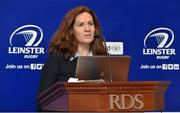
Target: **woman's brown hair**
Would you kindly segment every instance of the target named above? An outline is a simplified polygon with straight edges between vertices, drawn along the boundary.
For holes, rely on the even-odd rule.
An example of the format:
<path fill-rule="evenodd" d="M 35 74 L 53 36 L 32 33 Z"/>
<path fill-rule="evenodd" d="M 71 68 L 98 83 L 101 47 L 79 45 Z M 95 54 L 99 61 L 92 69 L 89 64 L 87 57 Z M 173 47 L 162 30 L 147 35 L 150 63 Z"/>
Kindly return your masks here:
<path fill-rule="evenodd" d="M 106 55 L 107 53 L 106 46 L 105 48 L 105 43 L 103 39 L 99 34 L 103 33 L 102 32 L 100 25 L 97 18 L 95 14 L 92 10 L 85 6 L 80 6 L 78 7 L 73 9 L 66 14 L 61 24 L 56 32 L 53 37 L 48 49 L 48 53 L 50 54 L 54 53 L 60 55 L 64 55 L 62 56 L 66 59 L 68 59 L 74 56 L 77 50 L 77 46 L 78 44 L 75 36 L 73 32 L 73 27 L 75 20 L 76 16 L 84 12 L 86 12 L 90 14 L 93 18 L 94 23 L 95 27 L 95 35 L 99 35 L 100 36 L 95 36 L 93 41 L 90 45 L 90 48 L 94 56 L 95 55 Z"/>

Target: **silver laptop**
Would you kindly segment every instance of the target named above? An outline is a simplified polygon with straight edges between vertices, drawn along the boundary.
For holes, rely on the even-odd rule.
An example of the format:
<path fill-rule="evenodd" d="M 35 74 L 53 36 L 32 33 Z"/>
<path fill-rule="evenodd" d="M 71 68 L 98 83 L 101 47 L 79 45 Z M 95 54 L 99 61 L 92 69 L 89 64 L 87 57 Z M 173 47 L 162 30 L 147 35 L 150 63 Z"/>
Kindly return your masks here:
<path fill-rule="evenodd" d="M 128 79 L 129 66 L 131 57 L 129 56 L 80 56 L 78 59 L 77 63 L 76 72 L 76 77 L 80 80 L 95 80 L 102 79 L 106 81 L 114 81 L 112 82 L 119 81 L 127 81 Z"/>

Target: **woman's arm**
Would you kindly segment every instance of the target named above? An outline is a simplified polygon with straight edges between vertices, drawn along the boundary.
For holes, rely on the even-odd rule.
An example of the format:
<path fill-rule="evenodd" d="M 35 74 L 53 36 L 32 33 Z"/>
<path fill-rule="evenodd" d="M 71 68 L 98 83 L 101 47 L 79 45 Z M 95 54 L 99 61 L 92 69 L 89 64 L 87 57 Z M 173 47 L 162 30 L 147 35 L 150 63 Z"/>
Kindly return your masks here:
<path fill-rule="evenodd" d="M 53 54 L 49 55 L 49 56 L 43 67 L 43 70 L 42 71 L 40 80 L 39 85 L 38 94 L 42 93 L 44 91 L 57 82 L 58 72 L 58 71 L 60 67 L 60 56 Z"/>

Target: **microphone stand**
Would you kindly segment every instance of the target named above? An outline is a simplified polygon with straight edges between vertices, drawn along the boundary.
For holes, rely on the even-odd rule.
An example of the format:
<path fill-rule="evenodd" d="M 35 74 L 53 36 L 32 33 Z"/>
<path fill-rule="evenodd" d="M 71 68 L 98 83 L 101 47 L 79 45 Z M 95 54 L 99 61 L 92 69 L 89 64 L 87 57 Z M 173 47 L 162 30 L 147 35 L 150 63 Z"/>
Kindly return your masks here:
<path fill-rule="evenodd" d="M 111 63 L 109 55 L 108 50 L 106 43 L 106 40 L 104 35 L 100 35 L 103 39 L 105 47 L 107 51 L 107 54 L 106 54 L 108 62 L 108 68 L 109 66 L 108 70 L 109 68 L 110 78 L 110 82 L 112 82 L 112 74 Z"/>

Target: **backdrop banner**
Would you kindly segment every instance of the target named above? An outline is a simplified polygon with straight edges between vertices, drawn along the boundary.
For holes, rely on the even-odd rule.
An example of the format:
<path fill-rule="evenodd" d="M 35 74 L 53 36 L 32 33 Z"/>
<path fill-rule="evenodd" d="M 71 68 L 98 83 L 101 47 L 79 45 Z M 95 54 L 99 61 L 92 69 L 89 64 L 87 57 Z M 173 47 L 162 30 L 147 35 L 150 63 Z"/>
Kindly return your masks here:
<path fill-rule="evenodd" d="M 165 111 L 180 111 L 180 98 L 178 98 L 180 94 L 180 72 L 179 68 L 180 58 L 180 1 L 176 0 L 118 0 L 41 0 L 32 0 L 28 1 L 22 0 L 0 0 L 0 37 L 1 41 L 0 48 L 0 56 L 1 60 L 0 67 L 0 111 L 36 111 L 36 99 L 38 86 L 42 68 L 48 56 L 47 51 L 48 45 L 53 35 L 62 21 L 66 13 L 73 8 L 82 5 L 84 5 L 90 8 L 96 13 L 102 27 L 105 38 L 107 42 L 107 48 L 111 55 L 127 55 L 131 56 L 131 61 L 128 81 L 172 81 L 165 95 Z"/>

